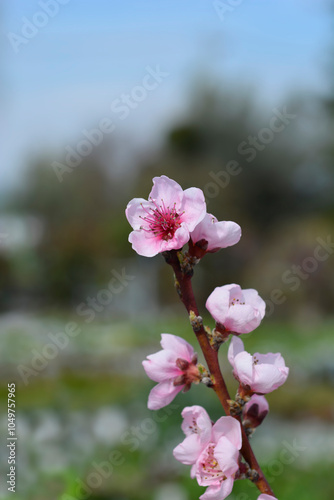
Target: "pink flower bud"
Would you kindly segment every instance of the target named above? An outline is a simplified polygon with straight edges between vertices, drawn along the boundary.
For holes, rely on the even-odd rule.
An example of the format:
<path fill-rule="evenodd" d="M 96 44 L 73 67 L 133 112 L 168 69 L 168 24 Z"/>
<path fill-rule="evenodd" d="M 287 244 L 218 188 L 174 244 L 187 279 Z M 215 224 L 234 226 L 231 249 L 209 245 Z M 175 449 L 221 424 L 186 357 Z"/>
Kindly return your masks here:
<path fill-rule="evenodd" d="M 225 248 L 236 244 L 240 240 L 241 234 L 241 229 L 239 225 L 231 221 L 219 221 L 212 215 L 207 213 L 202 220 L 191 233 L 192 242 L 205 250 L 205 252 L 215 252 L 222 248 Z"/>
<path fill-rule="evenodd" d="M 245 405 L 243 408 L 243 419 L 244 425 L 248 428 L 254 429 L 260 425 L 268 413 L 269 411 L 269 405 L 265 397 L 260 395 L 254 394 L 251 398 Z"/>
<path fill-rule="evenodd" d="M 249 333 L 259 326 L 265 314 L 265 303 L 259 295 L 257 291 L 253 289 L 242 290 L 240 286 L 236 284 L 229 284 L 215 289 L 208 298 L 206 303 L 206 307 L 218 324 L 223 326 L 226 331 L 237 334 Z"/>
<path fill-rule="evenodd" d="M 239 337 L 232 336 L 228 352 L 228 359 L 233 368 L 233 375 L 240 383 L 245 390 L 244 392 L 261 394 L 265 394 L 274 390 L 283 384 L 286 380 L 288 376 L 289 370 L 286 366 L 283 358 L 280 353 L 272 354 L 274 353 L 262 354 L 256 353 L 252 355 L 245 351 L 243 343 Z"/>

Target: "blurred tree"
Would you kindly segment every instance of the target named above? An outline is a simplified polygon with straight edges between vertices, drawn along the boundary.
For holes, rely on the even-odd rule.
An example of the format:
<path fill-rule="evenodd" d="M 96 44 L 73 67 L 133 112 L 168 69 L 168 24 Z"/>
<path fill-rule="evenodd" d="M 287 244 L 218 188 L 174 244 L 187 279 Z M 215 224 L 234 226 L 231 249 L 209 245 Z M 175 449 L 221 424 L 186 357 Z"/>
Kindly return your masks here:
<path fill-rule="evenodd" d="M 246 288 L 257 283 L 260 294 L 268 294 L 281 279 L 282 269 L 277 264 L 277 258 L 288 268 L 312 248 L 312 242 L 303 243 L 302 232 L 307 231 L 315 241 L 314 226 L 306 221 L 316 218 L 321 222 L 333 205 L 332 196 L 322 196 L 324 178 L 319 158 L 327 144 L 314 130 L 314 124 L 324 121 L 323 110 L 314 96 L 311 107 L 308 98 L 292 98 L 276 110 L 264 110 L 248 91 L 240 89 L 229 90 L 202 86 L 189 91 L 188 111 L 182 119 L 167 131 L 163 147 L 147 160 L 135 157 L 135 169 L 128 175 L 110 177 L 100 163 L 98 152 L 85 160 L 59 183 L 48 161 L 41 161 L 29 170 L 24 188 L 13 200 L 12 209 L 37 215 L 43 220 L 45 229 L 42 240 L 37 250 L 40 272 L 38 278 L 39 286 L 46 298 L 67 303 L 80 300 L 90 288 L 104 284 L 114 259 L 135 257 L 128 242 L 129 226 L 124 215 L 124 207 L 133 196 L 147 198 L 152 184 L 152 177 L 165 174 L 179 182 L 184 188 L 195 186 L 202 188 L 206 196 L 209 212 L 213 213 L 221 220 L 233 220 L 242 226 L 243 237 L 237 246 L 205 259 L 195 278 L 201 284 L 201 306 L 214 287 L 222 283 L 237 282 Z M 272 119 L 284 108 L 297 117 L 276 132 L 269 132 Z M 172 300 L 164 285 L 168 276 L 161 258 L 159 271 L 160 297 L 165 304 Z M 320 293 L 315 297 L 311 286 L 301 288 L 300 295 L 305 292 L 320 310 L 327 309 L 329 301 Z M 271 250 L 278 247 L 280 251 L 276 256 Z M 283 306 L 278 312 L 286 312 Z M 286 245 L 279 244 L 284 238 Z M 290 251 L 298 247 L 298 252 Z"/>
<path fill-rule="evenodd" d="M 59 183 L 48 161 L 39 162 L 28 171 L 26 185 L 12 206 L 17 211 L 35 214 L 42 219 L 44 227 L 43 238 L 37 250 L 41 269 L 39 285 L 46 297 L 65 303 L 77 300 L 85 294 L 85 290 L 93 284 L 103 283 L 106 274 L 111 268 L 111 260 L 120 253 L 119 242 L 124 240 L 118 236 L 124 231 L 125 220 L 119 225 L 118 207 L 113 203 L 119 186 L 111 183 L 106 173 L 100 165 L 97 157 L 92 157 L 88 160 L 84 161 L 70 173 L 64 176 L 63 182 Z"/>
<path fill-rule="evenodd" d="M 284 109 L 296 117 L 278 133 L 267 132 L 276 110 L 264 110 L 256 104 L 255 98 L 238 88 L 238 92 L 203 87 L 189 93 L 190 97 L 187 116 L 181 122 L 170 129 L 160 155 L 155 160 L 138 168 L 138 179 L 132 195 L 147 197 L 153 176 L 165 174 L 175 179 L 184 187 L 197 186 L 203 189 L 207 199 L 208 211 L 215 214 L 220 220 L 234 220 L 242 226 L 243 236 L 237 246 L 220 252 L 205 260 L 194 277 L 201 282 L 201 306 L 213 287 L 222 283 L 239 282 L 245 287 L 250 286 L 254 279 L 260 292 L 265 296 L 275 288 L 275 282 L 281 284 L 281 273 L 302 256 L 307 257 L 311 247 L 316 245 L 316 235 L 312 229 L 312 243 L 297 243 L 310 225 L 306 222 L 318 213 L 319 220 L 332 201 L 321 195 L 323 181 L 318 157 L 314 157 L 314 163 L 310 164 L 309 151 L 317 145 L 320 150 L 323 145 L 317 134 L 308 137 L 309 131 L 323 115 L 319 101 L 313 95 L 313 107 L 309 106 L 308 96 L 291 98 L 285 105 L 278 108 L 278 112 Z M 311 282 L 294 295 L 294 305 L 307 295 L 321 309 L 328 310 L 328 301 L 313 293 Z M 281 246 L 282 251 L 279 257 L 267 250 L 278 244 L 277 235 L 286 235 L 287 247 Z M 161 270 L 161 296 L 166 300 L 163 283 L 167 276 Z M 277 258 L 281 259 L 286 268 L 277 267 Z M 286 313 L 287 307 L 277 309 L 276 314 Z M 273 140 L 260 142 L 269 135 Z M 258 261 L 261 254 L 262 272 Z M 298 248 L 299 252 L 292 252 L 290 248 Z M 256 138 L 258 146 L 252 146 Z"/>

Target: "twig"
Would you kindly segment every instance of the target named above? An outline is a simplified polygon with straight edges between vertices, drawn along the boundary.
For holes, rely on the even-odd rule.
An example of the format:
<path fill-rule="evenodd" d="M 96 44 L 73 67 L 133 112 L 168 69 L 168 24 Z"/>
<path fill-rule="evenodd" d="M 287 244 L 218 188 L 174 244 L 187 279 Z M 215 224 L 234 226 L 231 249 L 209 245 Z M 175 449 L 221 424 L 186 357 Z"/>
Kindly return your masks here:
<path fill-rule="evenodd" d="M 230 415 L 237 419 L 241 423 L 242 441 L 241 453 L 251 469 L 254 471 L 253 477 L 253 481 L 261 493 L 265 493 L 274 496 L 274 494 L 259 465 L 249 442 L 247 435 L 242 425 L 240 416 L 235 415 L 231 415 L 229 401 L 231 400 L 230 396 L 220 369 L 218 358 L 218 351 L 211 347 L 207 334 L 200 317 L 192 286 L 191 278 L 193 273 L 182 270 L 179 258 L 176 251 L 173 250 L 164 254 L 165 259 L 168 264 L 172 266 L 178 286 L 178 292 L 182 302 L 185 306 L 190 317 L 193 330 L 199 343 L 211 375 L 213 384 L 212 386 L 218 397 L 224 409 L 226 415 Z"/>

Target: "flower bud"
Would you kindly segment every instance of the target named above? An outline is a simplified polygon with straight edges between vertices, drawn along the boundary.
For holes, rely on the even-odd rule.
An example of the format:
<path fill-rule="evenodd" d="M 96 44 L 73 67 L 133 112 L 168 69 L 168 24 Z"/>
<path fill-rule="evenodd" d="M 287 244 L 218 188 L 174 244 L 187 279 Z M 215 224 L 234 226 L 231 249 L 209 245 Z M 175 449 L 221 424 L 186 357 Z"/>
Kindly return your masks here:
<path fill-rule="evenodd" d="M 245 428 L 251 428 L 253 429 L 259 426 L 263 421 L 269 411 L 269 406 L 267 401 L 265 397 L 255 394 L 251 398 L 245 405 L 243 409 L 243 420 Z"/>

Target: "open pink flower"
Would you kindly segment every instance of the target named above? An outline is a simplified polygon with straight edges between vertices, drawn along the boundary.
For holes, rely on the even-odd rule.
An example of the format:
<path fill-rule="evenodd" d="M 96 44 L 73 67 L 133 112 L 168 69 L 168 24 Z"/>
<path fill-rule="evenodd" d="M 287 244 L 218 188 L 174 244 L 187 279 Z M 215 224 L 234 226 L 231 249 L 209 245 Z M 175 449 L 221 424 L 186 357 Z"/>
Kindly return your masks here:
<path fill-rule="evenodd" d="M 197 188 L 190 188 L 183 191 L 180 185 L 164 175 L 153 179 L 153 187 L 150 193 L 148 201 L 141 198 L 136 198 L 130 201 L 126 209 L 126 216 L 133 229 L 129 236 L 129 240 L 133 248 L 139 255 L 151 257 L 165 251 L 182 248 L 190 239 L 190 233 L 203 218 L 206 212 L 206 205 L 203 192 Z"/>
<path fill-rule="evenodd" d="M 191 473 L 191 477 L 195 477 L 200 485 L 209 487 L 201 497 L 201 500 L 223 500 L 231 493 L 235 475 L 239 468 L 238 459 L 240 450 L 242 443 L 241 431 L 239 422 L 230 416 L 222 417 L 213 425 L 206 411 L 201 406 L 193 406 L 184 408 L 182 415 L 184 419 L 182 427 L 186 437 L 183 442 L 176 447 L 173 452 L 175 458 L 182 463 L 192 465 Z"/>
<path fill-rule="evenodd" d="M 259 426 L 267 415 L 269 411 L 269 405 L 265 397 L 261 395 L 254 394 L 246 404 L 243 408 L 243 421 L 245 426 L 249 428 L 254 429 Z"/>
<path fill-rule="evenodd" d="M 192 382 L 198 382 L 200 379 L 200 374 L 197 365 L 197 355 L 194 351 L 192 346 L 182 338 L 169 334 L 162 334 L 161 345 L 164 349 L 149 356 L 142 363 L 148 377 L 159 383 L 150 392 L 148 400 L 148 408 L 152 410 L 157 410 L 169 404 L 182 389 L 187 390 L 190 388 Z"/>
<path fill-rule="evenodd" d="M 266 494 L 261 494 L 258 498 L 258 500 L 277 500 L 276 498 L 270 495 Z"/>
<path fill-rule="evenodd" d="M 228 359 L 233 368 L 233 375 L 247 391 L 260 394 L 265 394 L 274 390 L 283 384 L 286 380 L 288 376 L 289 370 L 286 366 L 283 358 L 280 353 L 272 354 L 274 353 L 262 354 L 256 353 L 252 355 L 245 351 L 243 343 L 240 338 L 233 336 L 228 351 Z"/>
<path fill-rule="evenodd" d="M 265 303 L 256 290 L 252 289 L 242 290 L 240 286 L 236 284 L 231 284 L 215 288 L 207 299 L 206 306 L 208 310 L 216 321 L 221 325 L 229 332 L 237 334 L 249 333 L 259 326 L 265 314 Z"/>
<path fill-rule="evenodd" d="M 191 233 L 192 242 L 201 246 L 208 252 L 214 252 L 219 250 L 219 249 L 228 247 L 238 243 L 241 237 L 241 229 L 239 225 L 231 221 L 218 221 L 216 217 L 208 213 L 207 213 L 203 219 L 195 228 Z"/>

